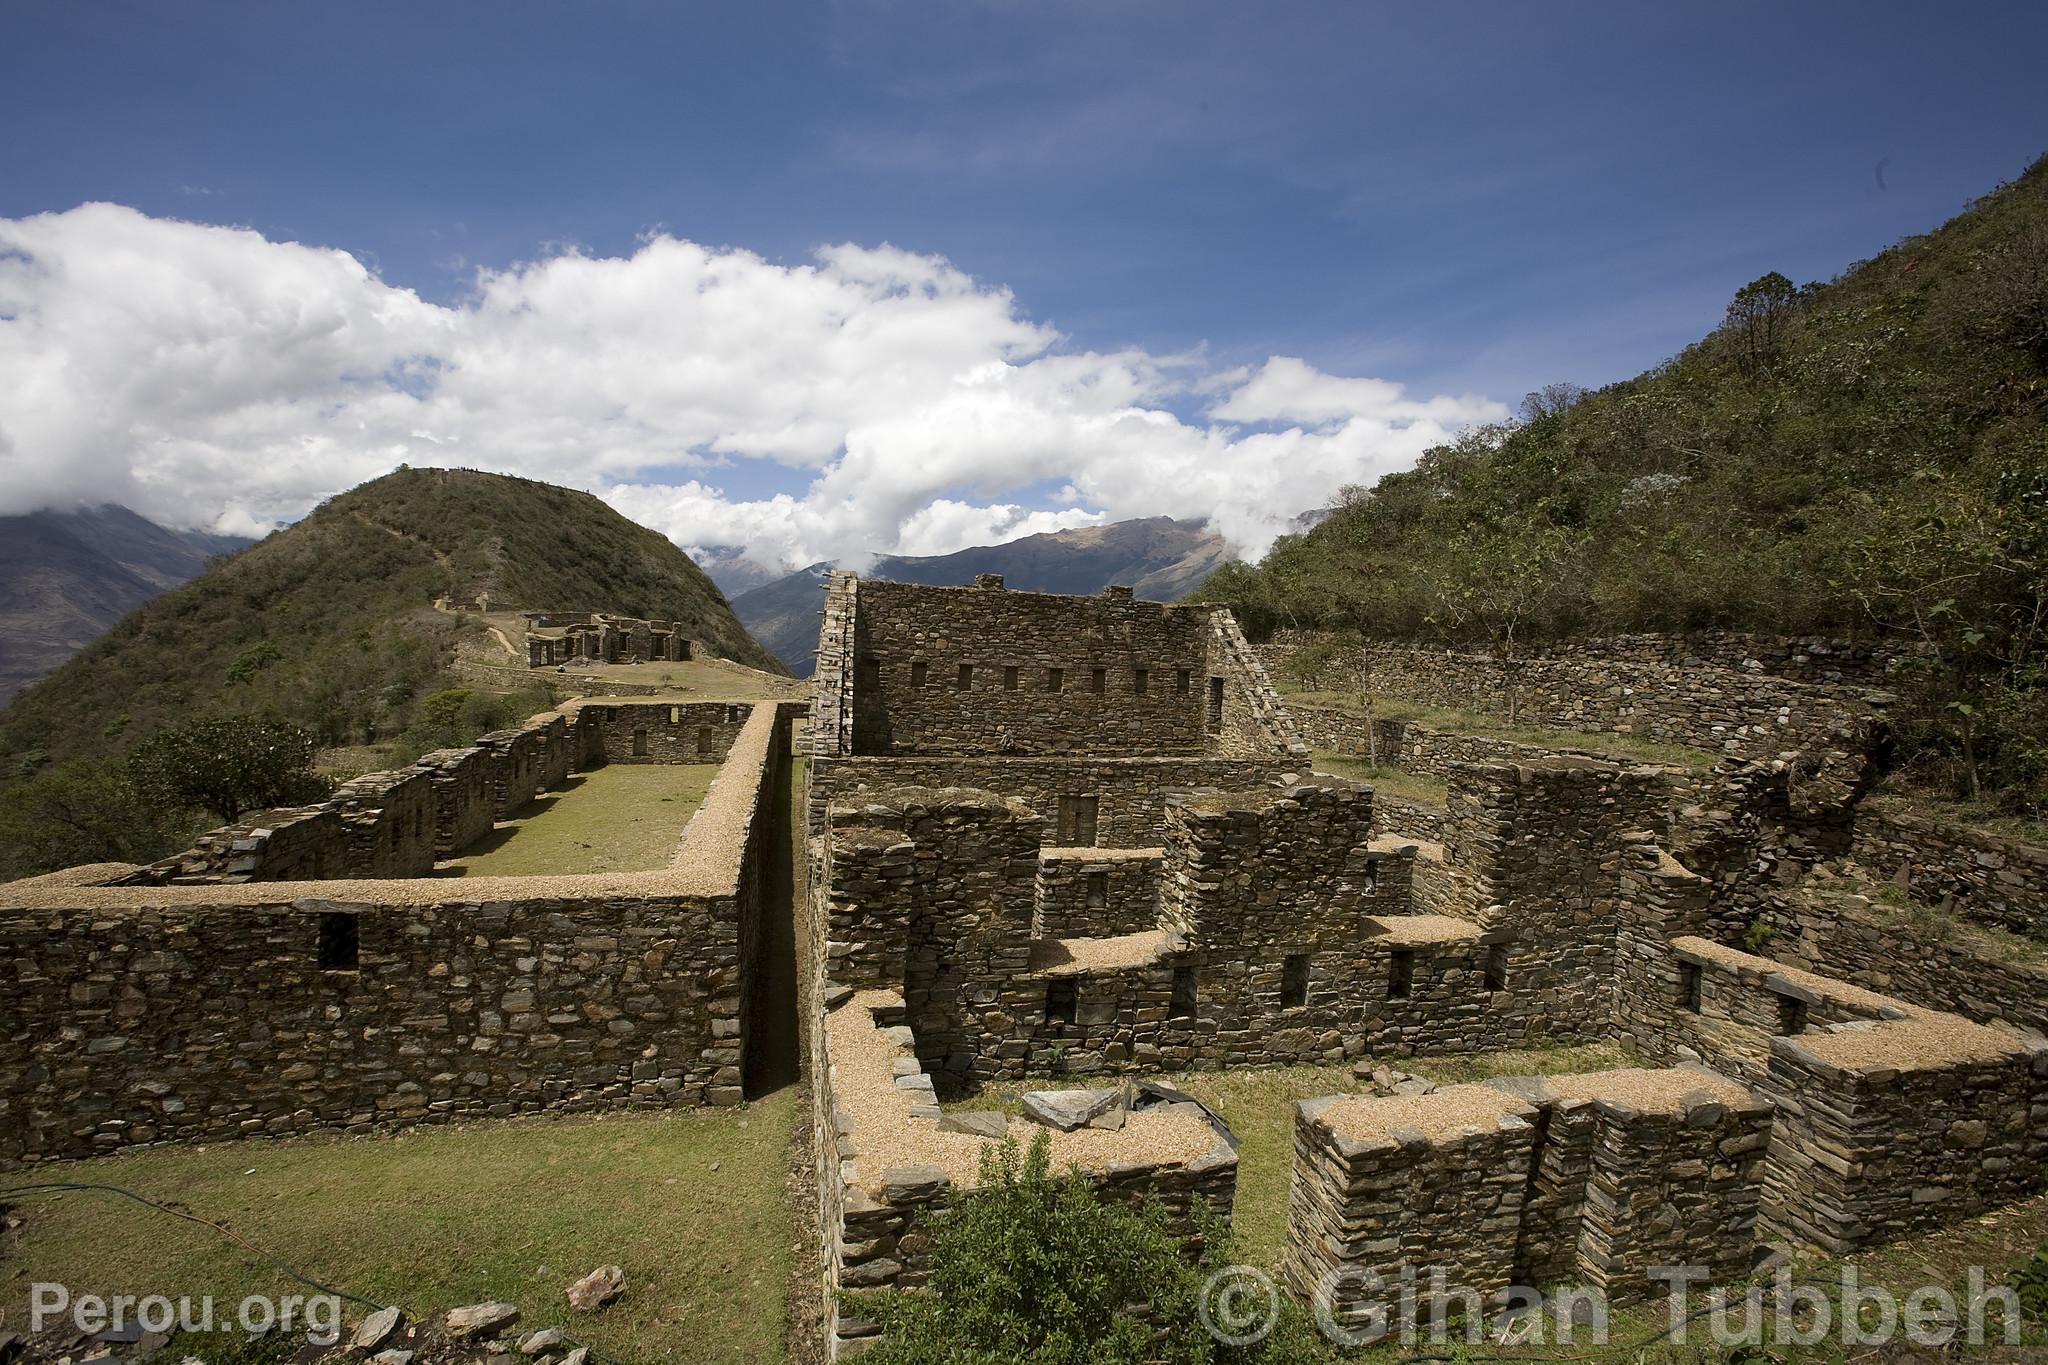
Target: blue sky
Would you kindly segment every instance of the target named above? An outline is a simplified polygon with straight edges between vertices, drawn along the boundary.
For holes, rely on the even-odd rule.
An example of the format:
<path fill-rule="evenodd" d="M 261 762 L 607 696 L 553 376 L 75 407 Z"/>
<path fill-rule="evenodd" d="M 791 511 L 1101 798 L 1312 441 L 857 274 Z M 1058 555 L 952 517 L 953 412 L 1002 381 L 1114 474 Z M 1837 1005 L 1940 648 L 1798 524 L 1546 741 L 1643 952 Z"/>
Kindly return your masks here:
<path fill-rule="evenodd" d="M 1046 354 L 1139 352 L 1215 379 L 1153 386 L 1144 404 L 1195 424 L 1233 369 L 1296 357 L 1318 375 L 1388 379 L 1413 395 L 1476 395 L 1505 404 L 1554 379 L 1598 385 L 1650 366 L 1714 325 L 1734 288 L 1767 270 L 1823 278 L 1905 234 L 1932 227 L 2048 149 L 2048 7 L 2037 5 L 1373 5 L 846 3 L 829 4 L 9 5 L 0 62 L 0 219 L 20 220 L 108 200 L 147 216 L 253 229 L 267 242 L 338 248 L 431 306 L 461 310 L 477 296 L 477 274 L 574 251 L 627 259 L 652 232 L 797 268 L 837 242 L 943 258 L 980 289 L 1008 290 L 1011 320 L 1058 329 Z M 701 477 L 731 504 L 806 495 L 835 458 L 739 444 L 719 456 L 678 434 L 688 451 L 658 464 L 591 466 L 585 484 L 660 485 Z M 1013 488 L 956 477 L 919 495 L 1054 507 L 1066 478 L 1043 463 L 1021 469 Z M 1116 515 L 1146 510 L 1143 491 L 1117 500 L 1079 475 L 1078 506 Z M 1275 433 L 1302 419 L 1241 404 L 1240 431 Z M 157 413 L 126 437 L 158 439 L 169 419 Z M 43 415 L 16 415 L 15 449 Z M 288 515 L 300 481 L 265 513 Z"/>

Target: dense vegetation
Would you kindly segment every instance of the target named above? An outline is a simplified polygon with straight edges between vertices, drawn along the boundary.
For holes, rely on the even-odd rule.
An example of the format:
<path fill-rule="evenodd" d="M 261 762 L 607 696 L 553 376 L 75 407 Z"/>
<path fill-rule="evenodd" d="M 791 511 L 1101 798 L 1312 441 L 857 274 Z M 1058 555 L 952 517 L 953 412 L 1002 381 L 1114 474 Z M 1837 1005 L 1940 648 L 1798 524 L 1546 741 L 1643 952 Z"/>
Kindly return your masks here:
<path fill-rule="evenodd" d="M 1902 760 L 1921 782 L 2037 815 L 2048 792 L 2048 691 L 2041 688 L 2048 586 L 2048 157 L 1935 232 L 1903 242 L 1831 282 L 1800 287 L 1773 273 L 1741 289 L 1716 332 L 1650 372 L 1591 394 L 1563 384 L 1529 396 L 1519 422 L 1472 431 L 1369 490 L 1348 490 L 1339 509 L 1307 534 L 1282 539 L 1261 564 L 1232 566 L 1212 577 L 1197 596 L 1230 604 L 1255 636 L 1283 625 L 1334 628 L 1380 637 L 1485 644 L 1506 655 L 1537 639 L 1622 631 L 1723 628 L 1891 637 L 1922 655 L 1898 680 L 1897 739 Z"/>
<path fill-rule="evenodd" d="M 265 718 L 306 730 L 321 747 L 395 742 L 412 752 L 456 741 L 540 709 L 524 696 L 517 717 L 485 696 L 447 696 L 448 670 L 460 634 L 483 626 L 431 608 L 433 597 L 490 592 L 494 606 L 602 610 L 678 621 L 710 653 L 780 673 L 780 666 L 746 634 L 711 581 L 668 539 L 621 516 L 591 495 L 523 479 L 459 470 L 400 470 L 331 499 L 305 518 L 143 606 L 0 714 L 0 806 L 32 824 L 38 811 L 60 810 L 77 837 L 61 840 L 63 857 L 159 857 L 190 821 L 177 811 L 134 822 L 136 789 L 118 778 L 127 755 L 176 723 L 195 718 Z M 0 876 L 46 869 L 56 849 L 33 855 L 12 841 L 0 853 Z"/>

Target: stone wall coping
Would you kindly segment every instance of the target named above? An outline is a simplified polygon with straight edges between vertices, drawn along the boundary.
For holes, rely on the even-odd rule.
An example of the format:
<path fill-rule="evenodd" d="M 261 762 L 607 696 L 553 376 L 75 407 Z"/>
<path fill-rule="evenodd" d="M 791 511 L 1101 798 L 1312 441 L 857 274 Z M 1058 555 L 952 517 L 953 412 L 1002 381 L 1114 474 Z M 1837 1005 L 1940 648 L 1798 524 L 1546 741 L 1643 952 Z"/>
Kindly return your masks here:
<path fill-rule="evenodd" d="M 1108 973 L 1156 962 L 1171 948 L 1171 938 L 1167 932 L 1155 929 L 1126 935 L 1033 941 L 1023 980 Z"/>
<path fill-rule="evenodd" d="M 1319 1109 L 1311 1119 L 1334 1136 L 1369 1146 L 1427 1144 L 1443 1146 L 1529 1126 L 1537 1114 L 1519 1095 L 1482 1083 L 1471 1083 L 1441 1088 L 1428 1094 L 1408 1096 L 1341 1095 Z"/>
<path fill-rule="evenodd" d="M 1958 1016 L 1924 1010 L 1900 1019 L 1849 1022 L 1790 1036 L 1772 1037 L 1772 1050 L 1826 1074 L 1857 1077 L 1875 1086 L 1890 1083 L 1902 1074 L 1947 1071 L 1963 1067 L 2009 1064 L 2029 1054 L 2028 1040 L 2009 1030 L 1970 1022 Z"/>
<path fill-rule="evenodd" d="M 1400 946 L 1429 946 L 1457 942 L 1477 943 L 1481 937 L 1480 926 L 1473 922 L 1452 917 L 1432 914 L 1412 914 L 1367 918 L 1369 941 Z"/>
<path fill-rule="evenodd" d="M 686 828 L 671 866 L 650 872 L 558 876 L 386 879 L 119 887 L 62 887 L 40 880 L 0 884 L 0 910 L 115 912 L 210 906 L 252 906 L 284 909 L 301 901 L 316 900 L 366 908 L 448 908 L 513 903 L 732 897 L 737 891 L 748 833 L 766 771 L 779 707 L 796 703 L 756 702 L 706 798 Z"/>
<path fill-rule="evenodd" d="M 1542 1078 L 1549 1093 L 1558 1100 L 1583 1100 L 1611 1107 L 1621 1106 L 1636 1113 L 1685 1116 L 1710 1106 L 1750 1115 L 1771 1112 L 1773 1105 L 1748 1087 L 1706 1067 L 1689 1065 L 1673 1068 L 1623 1068 Z"/>
<path fill-rule="evenodd" d="M 1797 996 L 1811 1003 L 1824 1000 L 1876 1014 L 1904 1016 L 1918 1011 L 1897 999 L 1838 980 L 1795 968 L 1703 938 L 1687 935 L 1671 939 L 1670 946 L 1681 960 L 1720 968 L 1754 979 L 1758 986 Z"/>
<path fill-rule="evenodd" d="M 914 1039 L 906 1027 L 876 1025 L 875 1014 L 900 1009 L 902 997 L 893 991 L 864 990 L 826 1012 L 822 1029 L 830 1095 L 853 1155 L 838 1164 L 847 1184 L 848 1207 L 854 1207 L 853 1191 L 887 1199 L 891 1178 L 903 1167 L 919 1167 L 918 1189 L 937 1176 L 964 1191 L 977 1187 L 980 1151 L 992 1140 L 973 1133 L 941 1131 L 934 1114 L 914 1112 L 929 1106 L 929 1090 L 898 1084 L 895 1064 L 900 1060 L 916 1065 Z M 1054 1168 L 1075 1164 L 1088 1173 L 1128 1178 L 1156 1170 L 1185 1169 L 1207 1171 L 1235 1163 L 1236 1156 L 1206 1120 L 1168 1107 L 1130 1112 L 1120 1130 L 1086 1128 L 1049 1134 Z M 1010 1117 L 1006 1135 L 1026 1144 L 1045 1129 L 1026 1118 Z"/>
<path fill-rule="evenodd" d="M 1039 850 L 1040 863 L 1063 862 L 1139 863 L 1163 861 L 1164 849 L 1160 847 L 1140 848 L 1079 847 L 1073 846 L 1046 846 Z"/>

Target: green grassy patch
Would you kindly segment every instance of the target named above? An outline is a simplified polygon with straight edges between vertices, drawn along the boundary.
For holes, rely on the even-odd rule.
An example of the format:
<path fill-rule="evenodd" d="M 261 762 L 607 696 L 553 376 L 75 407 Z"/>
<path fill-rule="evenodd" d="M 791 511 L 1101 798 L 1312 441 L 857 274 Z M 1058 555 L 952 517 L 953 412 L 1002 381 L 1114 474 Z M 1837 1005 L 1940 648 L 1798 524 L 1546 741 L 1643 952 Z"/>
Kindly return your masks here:
<path fill-rule="evenodd" d="M 1889 786 L 1865 798 L 1866 804 L 1875 809 L 1897 814 L 1907 814 L 1948 825 L 1966 828 L 2035 845 L 2048 846 L 2048 823 L 2002 812 L 1992 800 L 1973 801 L 1949 798 L 1920 789 L 1905 789 Z"/>
<path fill-rule="evenodd" d="M 609 1355 L 634 1362 L 781 1361 L 792 1235 L 784 1179 L 797 1092 L 789 1088 L 738 1110 L 514 1121 L 417 1129 L 394 1136 L 229 1142 L 54 1164 L 0 1178 L 0 1188 L 35 1182 L 109 1182 L 220 1224 L 313 1279 L 380 1302 L 401 1304 L 412 1318 L 497 1298 L 520 1305 L 523 1326 L 559 1325 Z M 20 1219 L 0 1296 L 9 1323 L 23 1321 L 31 1283 L 54 1282 L 85 1292 L 210 1294 L 231 1308 L 245 1295 L 310 1292 L 213 1230 L 105 1194 L 77 1192 L 9 1200 Z M 563 1291 L 575 1279 L 605 1262 L 625 1267 L 628 1288 L 617 1304 L 595 1316 L 569 1313 Z"/>
<path fill-rule="evenodd" d="M 1442 808 L 1447 800 L 1447 785 L 1439 779 L 1425 775 L 1412 774 L 1372 764 L 1361 757 L 1318 749 L 1313 756 L 1314 771 L 1371 783 L 1378 792 L 1434 808 Z"/>
<path fill-rule="evenodd" d="M 1297 1100 L 1360 1089 L 1348 1063 L 1275 1068 L 1173 1073 L 1156 1078 L 1202 1101 L 1222 1117 L 1241 1141 L 1233 1221 L 1238 1259 L 1264 1268 L 1276 1265 L 1285 1239 L 1293 1152 L 1293 1106 Z M 1434 1057 L 1380 1059 L 1387 1065 L 1447 1085 L 1497 1076 L 1549 1074 L 1604 1070 L 1632 1064 L 1627 1053 L 1614 1043 L 1597 1043 Z M 998 1110 L 1015 1115 L 1021 1111 L 1020 1095 L 1029 1090 L 1105 1087 L 1131 1078 L 1121 1076 L 1032 1076 L 985 1087 L 973 1095 L 945 1101 L 941 1107 L 953 1111 Z"/>
<path fill-rule="evenodd" d="M 1713 766 L 1722 756 L 1713 752 L 1611 732 L 1593 732 L 1528 722 L 1511 723 L 1503 717 L 1467 710 L 1433 706 L 1395 698 L 1369 698 L 1357 693 L 1307 692 L 1289 694 L 1288 699 L 1302 703 L 1344 709 L 1382 719 L 1410 721 L 1441 731 L 1553 749 L 1570 748 L 1626 759 L 1703 771 Z"/>
<path fill-rule="evenodd" d="M 439 875 L 562 875 L 655 870 L 668 865 L 684 828 L 701 803 L 720 765 L 613 764 L 570 777 L 563 786 L 533 799 L 465 853 L 440 865 Z"/>

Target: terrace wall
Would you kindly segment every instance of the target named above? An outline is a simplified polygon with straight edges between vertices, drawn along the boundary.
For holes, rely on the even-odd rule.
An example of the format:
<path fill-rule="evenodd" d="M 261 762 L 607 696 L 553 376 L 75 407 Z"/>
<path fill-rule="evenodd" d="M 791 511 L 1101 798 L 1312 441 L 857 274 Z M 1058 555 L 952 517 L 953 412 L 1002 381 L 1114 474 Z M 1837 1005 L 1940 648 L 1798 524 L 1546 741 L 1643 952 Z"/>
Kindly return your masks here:
<path fill-rule="evenodd" d="M 1570 646 L 1506 661 L 1492 655 L 1370 641 L 1358 647 L 1354 689 L 1367 695 L 1515 717 L 1521 722 L 1584 730 L 1628 733 L 1663 742 L 1747 757 L 1771 757 L 1790 750 L 1865 752 L 1888 699 L 1868 686 L 1844 682 L 1806 682 L 1762 672 L 1602 655 Z M 1282 669 L 1288 649 L 1267 647 L 1267 667 Z"/>
<path fill-rule="evenodd" d="M 1880 878 L 1895 880 L 1913 899 L 1999 929 L 2048 939 L 2048 847 L 1867 804 L 1856 811 L 1852 851 L 1856 860 Z"/>

